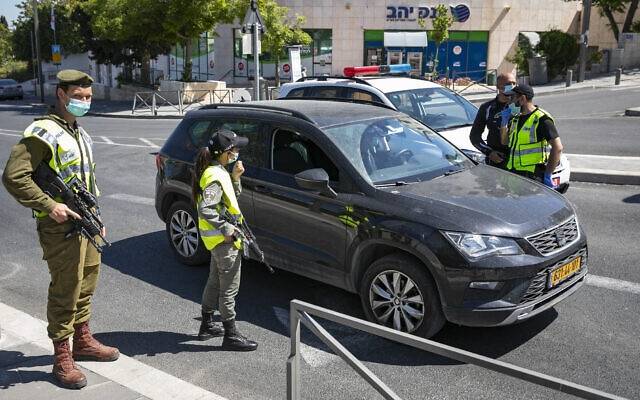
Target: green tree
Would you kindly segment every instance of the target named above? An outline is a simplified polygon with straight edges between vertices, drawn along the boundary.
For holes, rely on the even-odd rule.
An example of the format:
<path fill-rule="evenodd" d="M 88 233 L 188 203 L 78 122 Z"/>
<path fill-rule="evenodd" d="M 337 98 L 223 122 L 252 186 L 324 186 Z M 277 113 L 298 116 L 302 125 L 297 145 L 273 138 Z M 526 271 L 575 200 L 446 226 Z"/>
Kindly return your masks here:
<path fill-rule="evenodd" d="M 38 2 L 39 38 L 41 55 L 44 61 L 51 60 L 51 46 L 54 42 L 54 35 L 51 26 L 51 6 L 54 5 L 57 44 L 61 45 L 64 54 L 82 53 L 88 50 L 80 31 L 82 21 L 75 20 L 72 15 L 78 1 L 68 0 L 41 0 Z M 31 36 L 34 26 L 32 1 L 24 0 L 16 6 L 21 10 L 17 19 L 14 23 L 15 28 L 12 41 L 15 57 L 20 60 L 32 62 L 32 51 Z"/>
<path fill-rule="evenodd" d="M 432 73 L 438 73 L 438 55 L 440 44 L 448 40 L 449 36 L 449 28 L 453 25 L 454 19 L 449 13 L 448 7 L 443 4 L 436 5 L 436 16 L 433 20 L 433 27 L 431 33 L 432 38 L 435 43 L 436 49 L 432 65 Z M 426 21 L 423 19 L 419 19 L 419 24 L 424 30 L 426 26 Z"/>
<path fill-rule="evenodd" d="M 579 55 L 579 47 L 576 37 L 560 30 L 556 29 L 540 33 L 540 41 L 536 46 L 535 51 L 546 57 L 547 63 L 547 73 L 549 80 L 553 79 L 560 74 L 566 72 L 568 68 L 576 63 Z"/>
<path fill-rule="evenodd" d="M 4 15 L 0 15 L 0 25 L 4 25 L 8 30 L 9 26 L 7 19 Z"/>
<path fill-rule="evenodd" d="M 261 40 L 262 50 L 268 52 L 275 62 L 275 82 L 276 86 L 280 86 L 279 66 L 280 60 L 287 57 L 287 46 L 294 45 L 309 45 L 313 41 L 309 34 L 303 31 L 301 27 L 305 22 L 305 17 L 299 15 L 289 16 L 289 10 L 287 7 L 279 6 L 275 0 L 260 0 L 258 3 L 259 10 L 262 16 L 266 31 Z"/>
<path fill-rule="evenodd" d="M 13 59 L 12 40 L 12 33 L 6 25 L 0 22 L 0 67 L 4 66 L 7 62 Z"/>
<path fill-rule="evenodd" d="M 632 28 L 637 10 L 640 5 L 640 0 L 592 0 L 592 5 L 598 7 L 601 15 L 605 16 L 608 20 L 608 24 L 611 29 L 616 41 L 619 41 L 620 33 L 633 32 L 633 28 Z M 615 20 L 614 14 L 621 13 L 625 14 L 625 19 L 621 31 L 618 24 Z M 568 2 L 573 0 L 564 0 Z"/>

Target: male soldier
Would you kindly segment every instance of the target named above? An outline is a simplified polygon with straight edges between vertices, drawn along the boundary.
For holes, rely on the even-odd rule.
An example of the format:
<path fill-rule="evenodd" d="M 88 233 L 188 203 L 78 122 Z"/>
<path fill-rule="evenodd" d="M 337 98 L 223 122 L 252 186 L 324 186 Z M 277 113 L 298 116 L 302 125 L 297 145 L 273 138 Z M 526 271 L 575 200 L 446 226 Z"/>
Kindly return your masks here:
<path fill-rule="evenodd" d="M 64 387 L 78 389 L 86 386 L 86 379 L 73 360 L 114 361 L 119 357 L 118 349 L 105 346 L 92 337 L 88 324 L 91 314 L 91 299 L 97 284 L 101 259 L 100 254 L 86 239 L 78 234 L 66 237 L 73 227 L 70 218 L 80 219 L 79 215 L 58 199 L 52 199 L 39 188 L 32 178 L 35 169 L 42 163 L 46 163 L 67 183 L 74 177 L 81 180 L 94 195 L 98 195 L 95 179 L 91 138 L 77 123 L 76 118 L 84 115 L 89 110 L 92 94 L 92 78 L 83 72 L 72 70 L 62 70 L 57 74 L 56 103 L 46 116 L 38 118 L 26 128 L 19 143 L 14 146 L 4 171 L 3 182 L 8 191 L 20 204 L 33 210 L 40 242 L 51 277 L 47 302 L 48 336 L 52 339 L 55 354 L 53 369 L 54 376 Z M 73 335 L 73 353 L 70 348 L 69 339 Z"/>
<path fill-rule="evenodd" d="M 480 151 L 487 156 L 487 164 L 501 168 L 505 168 L 506 158 L 509 148 L 501 144 L 500 137 L 501 111 L 508 107 L 511 98 L 504 92 L 509 90 L 516 85 L 514 74 L 508 73 L 498 75 L 497 82 L 498 93 L 496 98 L 482 104 L 479 109 L 473 124 L 470 134 L 470 139 L 473 145 Z M 486 126 L 488 132 L 486 143 L 482 137 Z"/>
<path fill-rule="evenodd" d="M 506 169 L 520 175 L 537 180 L 551 188 L 556 189 L 558 185 L 552 179 L 553 172 L 559 164 L 563 146 L 553 119 L 551 115 L 533 103 L 534 91 L 529 85 L 524 84 L 516 86 L 505 94 L 512 96 L 509 108 L 502 111 L 501 133 L 501 144 L 510 146 Z"/>

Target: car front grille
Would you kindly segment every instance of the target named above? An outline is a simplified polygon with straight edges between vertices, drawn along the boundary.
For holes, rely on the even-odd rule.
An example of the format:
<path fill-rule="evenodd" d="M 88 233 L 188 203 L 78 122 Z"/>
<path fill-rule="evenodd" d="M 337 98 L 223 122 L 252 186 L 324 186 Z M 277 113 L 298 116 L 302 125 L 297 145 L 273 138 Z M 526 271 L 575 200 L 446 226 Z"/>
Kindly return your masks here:
<path fill-rule="evenodd" d="M 546 268 L 537 273 L 535 277 L 532 280 L 527 290 L 520 300 L 520 304 L 527 303 L 533 301 L 547 293 L 551 290 L 556 290 L 564 286 L 571 281 L 571 277 L 555 287 L 550 289 L 547 284 L 549 278 L 550 272 L 556 268 L 566 264 L 578 257 L 581 257 L 581 267 L 575 274 L 577 275 L 581 273 L 587 261 L 587 248 L 585 247 L 579 251 L 549 267 Z"/>
<path fill-rule="evenodd" d="M 572 217 L 571 219 L 551 229 L 528 237 L 526 239 L 539 253 L 546 256 L 562 250 L 563 249 L 569 246 L 579 239 L 579 233 L 578 224 L 576 218 Z"/>

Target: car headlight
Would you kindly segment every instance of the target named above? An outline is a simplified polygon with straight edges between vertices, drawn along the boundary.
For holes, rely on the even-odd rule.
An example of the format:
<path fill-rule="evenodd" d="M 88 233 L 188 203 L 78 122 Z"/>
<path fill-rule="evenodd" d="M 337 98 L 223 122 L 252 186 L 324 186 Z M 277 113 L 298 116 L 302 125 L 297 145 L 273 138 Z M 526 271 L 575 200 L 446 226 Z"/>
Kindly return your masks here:
<path fill-rule="evenodd" d="M 515 240 L 502 237 L 456 232 L 443 231 L 444 235 L 465 255 L 470 258 L 475 259 L 491 255 L 514 255 L 523 254 L 522 250 Z"/>

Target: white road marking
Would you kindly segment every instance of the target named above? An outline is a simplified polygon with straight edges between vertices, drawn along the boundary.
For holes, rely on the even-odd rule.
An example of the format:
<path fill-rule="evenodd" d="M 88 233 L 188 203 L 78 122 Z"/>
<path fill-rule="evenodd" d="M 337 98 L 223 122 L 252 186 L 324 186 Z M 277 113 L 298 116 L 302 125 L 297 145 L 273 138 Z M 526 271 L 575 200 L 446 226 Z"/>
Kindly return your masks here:
<path fill-rule="evenodd" d="M 636 161 L 640 162 L 640 157 L 632 156 L 619 156 L 599 155 L 581 154 L 563 153 L 565 156 L 570 157 L 575 157 L 577 158 L 582 157 L 586 158 L 607 159 L 618 159 L 623 160 Z"/>
<path fill-rule="evenodd" d="M 8 266 L 8 272 L 3 271 L 4 267 L 0 269 L 0 280 L 5 280 L 10 278 L 18 273 L 18 271 L 22 269 L 22 267 L 20 264 L 13 262 L 7 262 L 1 264 L 4 265 Z"/>
<path fill-rule="evenodd" d="M 640 284 L 628 281 L 588 274 L 587 277 L 586 284 L 592 286 L 618 291 L 631 293 L 636 294 L 640 294 Z"/>
<path fill-rule="evenodd" d="M 133 195 L 122 193 L 118 193 L 114 194 L 108 195 L 104 197 L 138 204 L 147 205 L 154 205 L 156 201 L 152 198 Z"/>
<path fill-rule="evenodd" d="M 17 130 L 13 130 L 9 129 L 0 128 L 0 131 L 7 132 L 12 132 L 21 133 L 22 131 Z"/>
<path fill-rule="evenodd" d="M 8 133 L 0 131 L 0 135 L 7 136 L 15 137 L 19 137 L 23 135 L 18 134 Z"/>
<path fill-rule="evenodd" d="M 99 136 L 103 141 L 105 143 L 110 144 L 114 144 L 114 142 L 112 140 L 105 136 Z"/>
<path fill-rule="evenodd" d="M 152 147 L 160 148 L 158 147 L 161 147 L 152 142 L 144 138 L 139 138 L 139 140 L 148 145 Z"/>
<path fill-rule="evenodd" d="M 226 400 L 225 398 L 145 364 L 125 355 L 121 354 L 117 361 L 104 363 L 96 362 L 79 362 L 78 364 L 87 369 L 140 394 L 152 400 L 170 399 L 181 400 Z M 33 317 L 21 311 L 0 302 L 0 321 L 2 321 L 2 331 L 16 340 L 0 343 L 0 348 L 6 350 L 5 345 L 9 348 L 29 343 L 53 353 L 52 344 L 46 333 L 46 322 Z M 15 368 L 21 370 L 20 366 Z"/>

